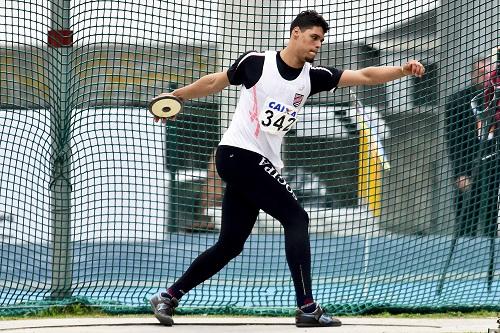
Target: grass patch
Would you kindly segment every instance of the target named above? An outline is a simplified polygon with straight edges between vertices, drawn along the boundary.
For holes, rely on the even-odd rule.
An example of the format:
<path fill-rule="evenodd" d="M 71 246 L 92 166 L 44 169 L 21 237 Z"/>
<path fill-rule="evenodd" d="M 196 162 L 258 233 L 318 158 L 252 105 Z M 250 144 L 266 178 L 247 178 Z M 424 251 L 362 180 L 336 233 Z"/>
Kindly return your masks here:
<path fill-rule="evenodd" d="M 93 318 L 100 317 L 142 317 L 153 316 L 148 311 L 128 312 L 114 312 L 105 311 L 102 307 L 78 302 L 64 305 L 53 305 L 38 309 L 34 308 L 24 313 L 11 315 L 7 314 L 0 316 L 0 320 L 30 319 L 53 318 L 66 318 L 89 317 Z M 498 312 L 490 309 L 452 309 L 445 311 L 432 312 L 431 309 L 419 309 L 422 311 L 404 311 L 404 309 L 381 309 L 359 314 L 340 314 L 337 316 L 346 318 L 350 317 L 381 318 L 398 318 L 423 319 L 427 318 L 432 319 L 475 318 L 498 318 Z M 234 313 L 207 314 L 202 310 L 196 313 L 177 313 L 176 316 L 182 316 L 195 317 L 199 316 L 220 317 L 230 317 L 234 318 L 241 317 L 260 317 L 258 316 L 290 317 L 290 315 L 285 313 L 272 315 L 247 312 L 247 313 Z"/>
<path fill-rule="evenodd" d="M 89 316 L 104 316 L 106 315 L 100 308 L 91 306 L 84 304 L 77 303 L 64 306 L 52 306 L 46 309 L 41 310 L 33 315 L 36 317 L 55 317 L 62 318 L 60 317 Z"/>
<path fill-rule="evenodd" d="M 474 311 L 453 311 L 441 312 L 431 313 L 433 312 L 419 313 L 411 312 L 407 313 L 403 312 L 399 313 L 395 313 L 387 311 L 372 314 L 356 315 L 351 316 L 349 315 L 344 317 L 360 317 L 358 316 L 366 317 L 389 318 L 407 318 L 416 319 L 423 318 L 442 319 L 449 318 L 447 319 L 460 318 L 496 318 L 499 312 L 487 310 L 476 310 Z"/>
<path fill-rule="evenodd" d="M 91 306 L 86 304 L 76 303 L 75 304 L 63 305 L 56 305 L 45 308 L 38 310 L 34 310 L 18 315 L 14 315 L 10 316 L 8 315 L 0 317 L 0 320 L 32 319 L 51 318 L 63 318 L 86 317 L 112 317 L 104 312 L 99 307 Z"/>

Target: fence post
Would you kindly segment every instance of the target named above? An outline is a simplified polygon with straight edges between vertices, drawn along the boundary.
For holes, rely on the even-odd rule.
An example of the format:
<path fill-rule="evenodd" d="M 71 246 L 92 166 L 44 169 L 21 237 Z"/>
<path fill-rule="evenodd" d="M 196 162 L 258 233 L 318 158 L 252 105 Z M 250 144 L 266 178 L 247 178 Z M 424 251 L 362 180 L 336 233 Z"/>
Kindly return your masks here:
<path fill-rule="evenodd" d="M 55 299 L 64 299 L 72 296 L 72 262 L 71 227 L 71 186 L 70 175 L 71 169 L 70 130 L 70 123 L 71 109 L 69 101 L 68 86 L 70 71 L 70 64 L 73 41 L 73 33 L 70 29 L 70 0 L 53 0 L 51 4 L 51 29 L 48 33 L 49 59 L 51 81 L 49 81 L 50 88 L 51 132 L 52 145 L 51 158 L 52 173 L 50 185 L 51 197 L 52 231 L 52 268 L 50 298 Z"/>

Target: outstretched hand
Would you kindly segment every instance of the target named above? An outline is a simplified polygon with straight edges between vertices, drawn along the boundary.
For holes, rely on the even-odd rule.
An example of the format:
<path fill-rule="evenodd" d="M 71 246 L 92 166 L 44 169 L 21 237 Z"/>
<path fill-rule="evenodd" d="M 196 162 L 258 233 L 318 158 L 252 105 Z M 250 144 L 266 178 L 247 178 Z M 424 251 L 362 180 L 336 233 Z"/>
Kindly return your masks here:
<path fill-rule="evenodd" d="M 425 68 L 419 61 L 415 60 L 410 60 L 402 66 L 403 73 L 406 75 L 413 75 L 417 77 L 422 77 L 425 73 Z"/>

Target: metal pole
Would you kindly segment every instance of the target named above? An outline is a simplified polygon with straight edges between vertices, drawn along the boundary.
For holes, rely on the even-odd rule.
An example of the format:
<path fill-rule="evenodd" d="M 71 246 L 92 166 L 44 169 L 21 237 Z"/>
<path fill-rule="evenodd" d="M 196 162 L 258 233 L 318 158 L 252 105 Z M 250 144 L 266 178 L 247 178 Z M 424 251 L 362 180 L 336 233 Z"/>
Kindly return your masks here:
<path fill-rule="evenodd" d="M 171 233 L 178 231 L 179 223 L 179 190 L 178 192 L 179 185 L 177 177 L 177 173 L 180 166 L 180 160 L 178 142 L 178 129 L 176 123 L 170 123 L 165 128 L 166 134 L 166 153 L 167 165 L 170 173 L 169 192 L 169 199 L 167 219 L 167 226 L 166 230 Z"/>
<path fill-rule="evenodd" d="M 48 34 L 50 77 L 51 123 L 52 155 L 51 157 L 52 175 L 50 186 L 51 196 L 52 226 L 52 278 L 50 299 L 64 299 L 72 296 L 72 259 L 71 230 L 71 184 L 70 180 L 71 162 L 70 137 L 70 108 L 68 92 L 68 87 L 70 67 L 70 58 L 72 50 L 73 36 L 70 26 L 70 0 L 53 0 L 51 4 L 51 29 Z"/>
<path fill-rule="evenodd" d="M 497 235 L 498 229 L 498 185 L 500 181 L 499 177 L 500 177 L 498 168 L 499 162 L 499 157 L 498 153 L 500 149 L 500 128 L 496 124 L 494 142 L 494 150 L 492 158 L 494 159 L 494 186 L 496 197 L 495 206 L 496 204 L 496 209 L 492 210 L 496 213 L 495 220 L 497 223 L 493 224 L 491 221 L 487 221 L 486 229 L 488 234 L 490 245 L 488 270 L 487 279 L 487 289 L 490 293 L 495 272 L 495 239 Z M 494 62 L 495 70 L 491 83 L 493 87 L 493 102 L 490 106 L 494 109 L 492 113 L 495 118 L 491 120 L 493 121 L 500 112 L 500 47 L 497 46 L 496 57 Z"/>

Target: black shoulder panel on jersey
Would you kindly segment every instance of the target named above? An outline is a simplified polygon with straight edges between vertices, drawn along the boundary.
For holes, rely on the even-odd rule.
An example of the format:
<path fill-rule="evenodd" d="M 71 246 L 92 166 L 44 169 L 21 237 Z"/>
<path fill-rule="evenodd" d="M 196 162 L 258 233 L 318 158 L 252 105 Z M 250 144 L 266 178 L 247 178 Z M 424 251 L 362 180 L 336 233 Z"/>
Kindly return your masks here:
<path fill-rule="evenodd" d="M 338 84 L 343 71 L 332 67 L 325 67 L 320 66 L 316 67 L 312 67 L 310 70 L 311 87 L 311 91 L 310 96 L 317 93 L 324 91 L 329 91 L 335 88 Z"/>
<path fill-rule="evenodd" d="M 259 53 L 255 51 L 250 51 L 241 55 L 231 66 L 228 70 L 227 73 L 229 81 L 232 85 L 240 85 L 242 84 L 248 89 L 255 85 L 259 80 L 261 78 L 264 64 L 265 57 L 264 53 Z"/>

